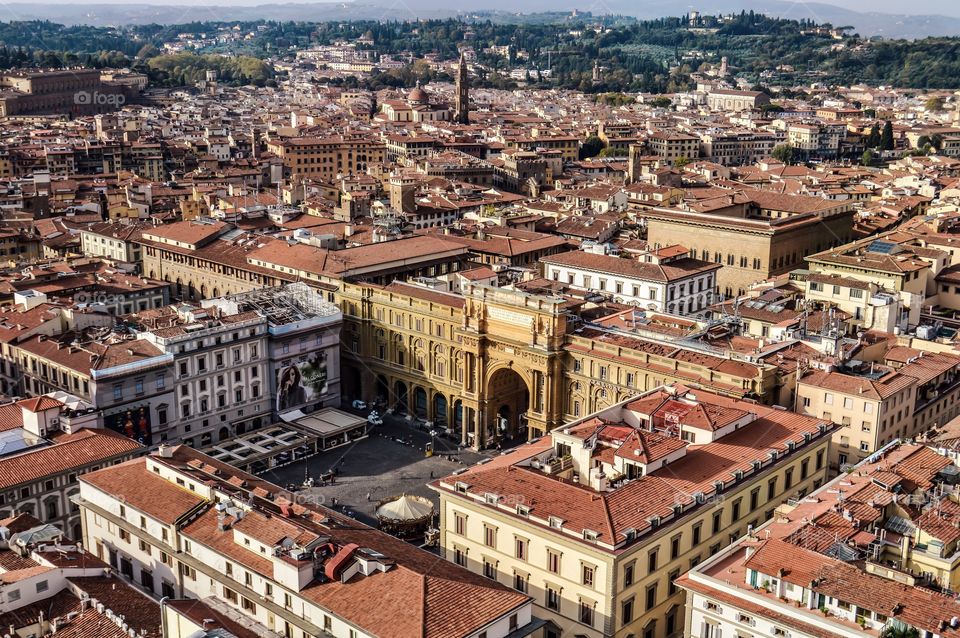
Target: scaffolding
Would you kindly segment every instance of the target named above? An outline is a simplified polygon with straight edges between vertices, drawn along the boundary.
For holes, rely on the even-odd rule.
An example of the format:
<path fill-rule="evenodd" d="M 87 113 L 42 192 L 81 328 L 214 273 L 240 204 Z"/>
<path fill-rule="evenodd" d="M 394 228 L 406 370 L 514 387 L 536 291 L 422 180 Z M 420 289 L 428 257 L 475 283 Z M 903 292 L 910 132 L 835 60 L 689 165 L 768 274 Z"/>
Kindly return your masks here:
<path fill-rule="evenodd" d="M 341 312 L 336 305 L 323 299 L 322 295 L 303 282 L 295 282 L 281 286 L 263 288 L 248 292 L 231 295 L 223 299 L 236 304 L 238 312 L 253 311 L 266 318 L 271 326 L 281 326 L 315 317 L 324 317 L 333 316 Z"/>

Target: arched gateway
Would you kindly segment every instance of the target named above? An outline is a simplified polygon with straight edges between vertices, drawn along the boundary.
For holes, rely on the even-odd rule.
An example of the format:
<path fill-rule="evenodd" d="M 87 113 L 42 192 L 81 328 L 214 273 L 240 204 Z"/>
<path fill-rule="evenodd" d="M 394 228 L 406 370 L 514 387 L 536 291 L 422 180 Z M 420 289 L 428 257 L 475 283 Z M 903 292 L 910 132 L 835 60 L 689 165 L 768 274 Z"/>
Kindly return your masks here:
<path fill-rule="evenodd" d="M 345 369 L 354 369 L 356 382 L 361 386 L 355 391 L 367 401 L 378 399 L 397 412 L 409 413 L 450 429 L 461 444 L 476 447 L 490 447 L 507 440 L 513 442 L 539 436 L 562 422 L 561 358 L 567 319 L 563 300 L 478 284 L 468 285 L 459 296 L 409 284 L 395 284 L 384 290 L 347 284 L 342 292 L 345 303 L 356 308 L 353 314 L 345 313 L 344 342 L 359 345 L 343 348 Z"/>
<path fill-rule="evenodd" d="M 562 300 L 481 285 L 474 285 L 465 290 L 464 318 L 462 340 L 465 355 L 463 400 L 464 410 L 463 442 L 474 447 L 486 447 L 503 439 L 530 438 L 539 436 L 560 423 L 562 402 L 553 381 L 560 378 L 561 353 L 566 326 L 566 315 L 562 309 Z"/>

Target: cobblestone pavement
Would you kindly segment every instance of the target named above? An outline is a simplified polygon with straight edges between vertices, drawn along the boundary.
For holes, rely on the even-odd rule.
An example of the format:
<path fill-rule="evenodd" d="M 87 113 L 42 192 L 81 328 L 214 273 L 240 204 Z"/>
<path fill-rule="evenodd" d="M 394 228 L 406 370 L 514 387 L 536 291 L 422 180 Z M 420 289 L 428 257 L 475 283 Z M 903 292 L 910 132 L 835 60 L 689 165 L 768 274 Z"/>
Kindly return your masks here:
<path fill-rule="evenodd" d="M 495 451 L 476 452 L 469 450 L 460 450 L 456 442 L 440 437 L 433 437 L 423 429 L 416 427 L 401 417 L 386 416 L 383 425 L 372 428 L 368 437 L 292 464 L 263 473 L 262 477 L 281 486 L 296 485 L 299 489 L 306 477 L 312 477 L 316 487 L 298 491 L 298 497 L 347 512 L 364 523 L 376 526 L 374 512 L 377 501 L 390 496 L 406 493 L 429 497 L 437 507 L 440 502 L 437 494 L 426 486 L 428 482 L 495 454 Z M 334 482 L 321 486 L 316 485 L 320 476 L 336 468 L 337 473 Z M 425 456 L 425 446 L 432 440 L 436 453 L 431 457 Z"/>

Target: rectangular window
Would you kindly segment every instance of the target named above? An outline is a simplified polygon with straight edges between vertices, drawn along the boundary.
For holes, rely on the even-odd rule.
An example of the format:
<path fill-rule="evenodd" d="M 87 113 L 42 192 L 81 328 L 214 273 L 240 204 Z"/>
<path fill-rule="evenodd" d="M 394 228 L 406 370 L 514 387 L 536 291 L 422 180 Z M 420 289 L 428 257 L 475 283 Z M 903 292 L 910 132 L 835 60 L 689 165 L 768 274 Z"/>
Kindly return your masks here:
<path fill-rule="evenodd" d="M 555 574 L 559 573 L 560 569 L 560 555 L 558 552 L 551 550 L 547 550 L 547 568 L 550 572 Z"/>
<path fill-rule="evenodd" d="M 484 560 L 483 565 L 483 572 L 484 576 L 492 580 L 496 580 L 496 569 L 494 564 L 490 561 Z"/>
<path fill-rule="evenodd" d="M 582 583 L 586 586 L 593 587 L 594 583 L 594 576 L 595 572 L 594 567 L 587 565 L 583 565 L 582 570 Z"/>
<path fill-rule="evenodd" d="M 517 572 L 514 577 L 514 589 L 522 593 L 527 593 L 528 587 L 528 582 L 526 576 Z"/>
<path fill-rule="evenodd" d="M 657 583 L 654 583 L 646 588 L 646 611 L 650 611 L 652 609 L 656 606 L 657 592 Z"/>
<path fill-rule="evenodd" d="M 593 604 L 585 601 L 580 603 L 580 611 L 579 618 L 580 622 L 591 627 L 594 621 L 594 609 Z"/>
<path fill-rule="evenodd" d="M 546 608 L 556 611 L 560 611 L 560 600 L 559 593 L 555 590 L 548 587 L 546 590 Z"/>
<path fill-rule="evenodd" d="M 527 560 L 527 554 L 528 540 L 520 538 L 515 538 L 515 557 L 521 560 Z"/>

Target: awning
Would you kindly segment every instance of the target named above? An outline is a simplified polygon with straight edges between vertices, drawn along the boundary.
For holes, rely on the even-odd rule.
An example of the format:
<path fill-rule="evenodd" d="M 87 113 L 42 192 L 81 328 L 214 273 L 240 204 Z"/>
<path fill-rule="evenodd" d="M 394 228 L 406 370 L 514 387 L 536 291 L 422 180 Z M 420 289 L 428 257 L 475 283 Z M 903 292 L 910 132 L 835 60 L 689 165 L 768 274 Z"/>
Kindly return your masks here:
<path fill-rule="evenodd" d="M 521 627 L 506 635 L 505 638 L 523 638 L 527 636 L 549 624 L 550 625 L 558 630 L 560 629 L 556 624 L 549 620 L 533 617 L 529 623 Z"/>

